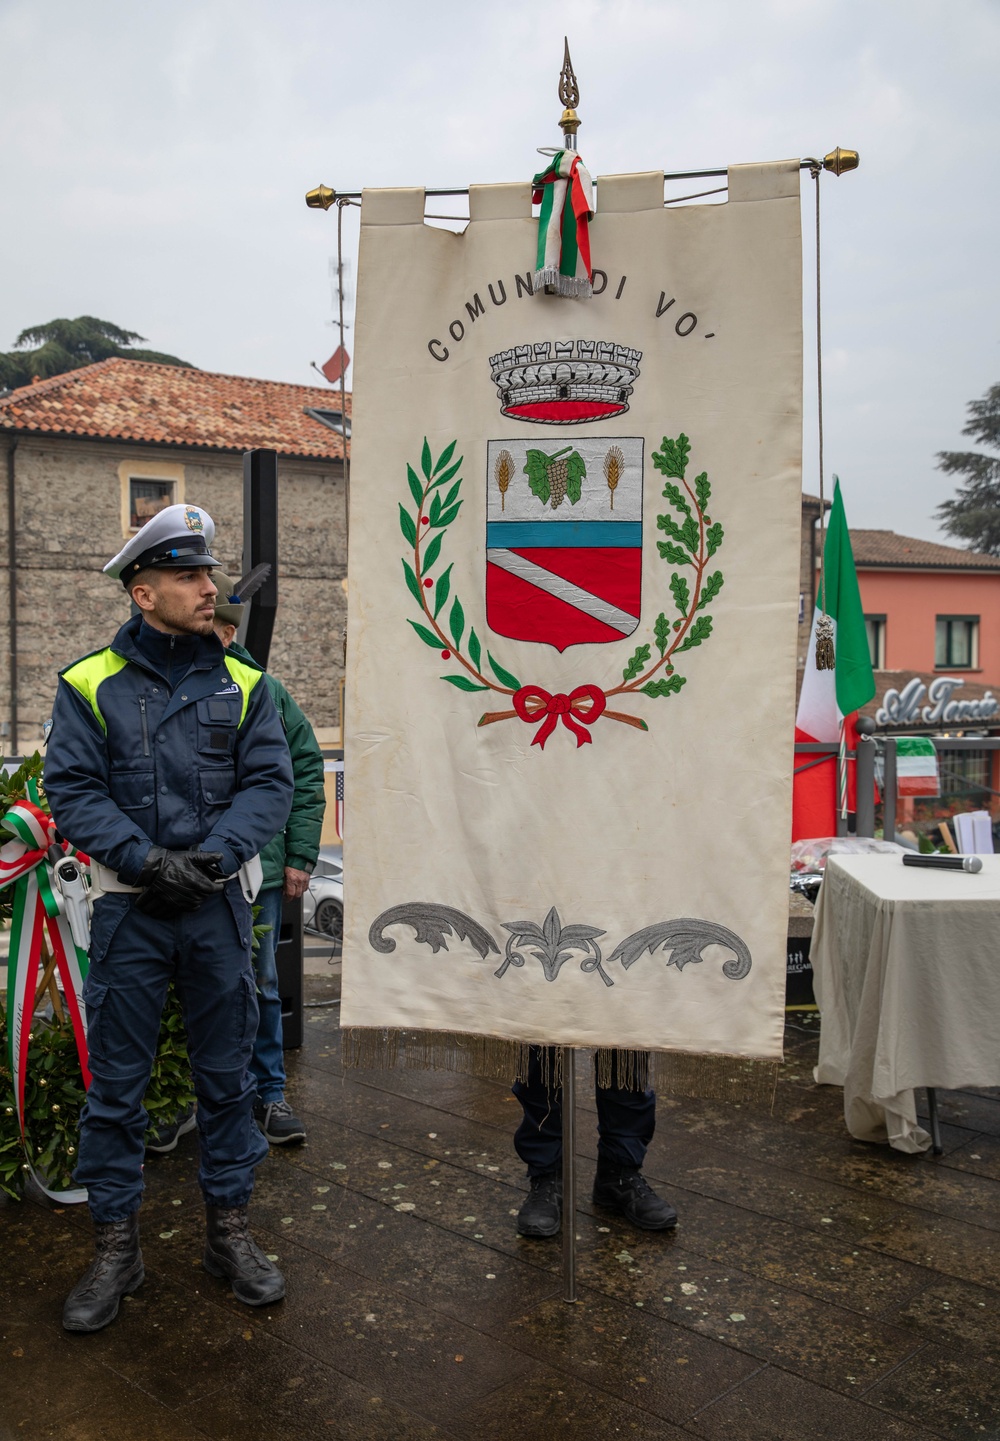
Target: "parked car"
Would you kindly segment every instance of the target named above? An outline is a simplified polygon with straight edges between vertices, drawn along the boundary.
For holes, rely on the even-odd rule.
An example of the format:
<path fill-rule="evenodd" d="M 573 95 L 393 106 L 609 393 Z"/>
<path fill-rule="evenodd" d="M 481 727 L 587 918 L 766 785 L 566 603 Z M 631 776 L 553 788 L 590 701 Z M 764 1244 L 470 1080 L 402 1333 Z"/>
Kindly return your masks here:
<path fill-rule="evenodd" d="M 332 942 L 332 948 L 336 953 L 342 949 L 343 931 L 343 868 L 342 847 L 324 846 L 321 850 L 307 889 L 303 897 L 303 925 L 308 932 L 324 936 Z"/>

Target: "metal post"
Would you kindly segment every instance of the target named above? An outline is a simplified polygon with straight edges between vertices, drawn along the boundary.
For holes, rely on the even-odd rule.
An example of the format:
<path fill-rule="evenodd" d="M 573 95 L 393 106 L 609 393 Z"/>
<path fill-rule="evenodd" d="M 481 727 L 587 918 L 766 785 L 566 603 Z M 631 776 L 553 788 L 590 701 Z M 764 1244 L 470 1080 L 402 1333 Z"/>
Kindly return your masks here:
<path fill-rule="evenodd" d="M 576 1301 L 575 1253 L 576 1197 L 575 1140 L 575 1050 L 571 1047 L 561 1047 L 562 1081 L 562 1105 L 563 1257 L 564 1299 L 568 1304 Z"/>
<path fill-rule="evenodd" d="M 897 799 L 898 795 L 897 776 L 897 743 L 895 737 L 887 736 L 884 741 L 883 822 L 883 838 L 888 841 L 894 841 L 897 829 Z"/>
<path fill-rule="evenodd" d="M 249 614 L 244 621 L 239 638 L 258 664 L 267 668 L 278 600 L 278 524 L 277 453 L 273 450 L 259 449 L 245 453 L 243 458 L 244 504 L 243 572 L 264 561 L 271 565 L 270 574 L 249 605 Z"/>
<path fill-rule="evenodd" d="M 863 837 L 873 837 L 875 826 L 874 790 L 874 778 L 875 742 L 870 736 L 858 734 L 856 745 L 856 835 Z"/>

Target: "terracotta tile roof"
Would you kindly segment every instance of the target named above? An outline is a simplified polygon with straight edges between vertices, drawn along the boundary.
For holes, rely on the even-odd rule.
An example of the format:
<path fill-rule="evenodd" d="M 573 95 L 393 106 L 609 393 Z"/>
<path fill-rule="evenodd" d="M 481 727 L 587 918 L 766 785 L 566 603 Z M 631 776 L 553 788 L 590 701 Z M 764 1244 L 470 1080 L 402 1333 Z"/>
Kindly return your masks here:
<path fill-rule="evenodd" d="M 340 390 L 216 374 L 199 370 L 138 361 L 122 357 L 109 359 L 14 391 L 0 399 L 0 430 L 149 443 L 233 452 L 268 447 L 285 456 L 336 461 L 342 457 L 342 439 L 337 432 L 305 413 L 307 407 L 340 412 Z M 351 413 L 351 392 L 345 395 L 348 418 Z"/>
<path fill-rule="evenodd" d="M 1000 557 L 900 535 L 888 530 L 856 530 L 852 528 L 850 534 L 855 563 L 858 567 L 883 568 L 917 568 L 979 570 L 1000 570 Z"/>

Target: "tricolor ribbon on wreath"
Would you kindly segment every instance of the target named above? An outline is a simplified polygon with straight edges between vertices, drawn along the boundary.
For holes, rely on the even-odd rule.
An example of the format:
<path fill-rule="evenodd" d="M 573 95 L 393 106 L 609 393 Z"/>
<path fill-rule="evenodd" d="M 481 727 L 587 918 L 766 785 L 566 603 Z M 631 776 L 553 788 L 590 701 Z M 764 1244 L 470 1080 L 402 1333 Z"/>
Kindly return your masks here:
<path fill-rule="evenodd" d="M 85 1087 L 90 1087 L 90 1074 L 87 1062 L 86 1025 L 82 1003 L 82 985 L 88 969 L 87 951 L 75 941 L 66 905 L 52 864 L 63 856 L 75 856 L 82 866 L 88 859 L 64 841 L 57 841 L 54 820 L 40 806 L 37 779 L 28 779 L 26 799 L 13 803 L 0 821 L 0 826 L 15 837 L 0 845 L 0 891 L 13 886 L 12 917 L 8 964 L 7 1009 L 9 1056 L 16 1109 L 23 1143 L 25 1136 L 25 1093 L 29 1042 L 42 964 L 43 945 L 46 935 L 71 1021 Z M 66 1201 L 86 1200 L 85 1190 L 56 1192 L 48 1189 L 32 1167 L 33 1178 L 49 1198 Z M 50 855 L 54 847 L 61 856 Z"/>

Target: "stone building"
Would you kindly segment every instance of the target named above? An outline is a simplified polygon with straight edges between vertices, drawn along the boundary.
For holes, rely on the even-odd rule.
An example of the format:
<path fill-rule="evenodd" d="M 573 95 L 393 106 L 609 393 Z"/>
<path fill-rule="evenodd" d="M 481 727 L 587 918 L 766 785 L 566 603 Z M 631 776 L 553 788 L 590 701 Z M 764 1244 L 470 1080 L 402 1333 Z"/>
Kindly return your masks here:
<path fill-rule="evenodd" d="M 232 575 L 239 575 L 242 557 L 242 454 L 252 448 L 274 449 L 279 457 L 279 603 L 269 667 L 286 682 L 324 741 L 337 740 L 346 602 L 345 488 L 339 392 L 115 358 L 0 396 L 0 437 L 6 504 L 0 507 L 0 558 L 5 578 L 0 595 L 0 754 L 32 749 L 51 710 L 58 671 L 77 657 L 107 642 L 130 612 L 122 587 L 102 574 L 102 566 L 156 509 L 181 500 L 204 506 L 217 522 L 214 552 Z"/>

